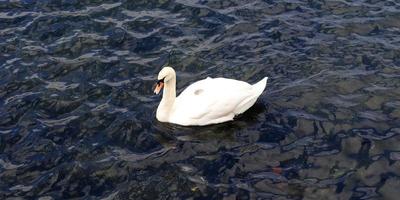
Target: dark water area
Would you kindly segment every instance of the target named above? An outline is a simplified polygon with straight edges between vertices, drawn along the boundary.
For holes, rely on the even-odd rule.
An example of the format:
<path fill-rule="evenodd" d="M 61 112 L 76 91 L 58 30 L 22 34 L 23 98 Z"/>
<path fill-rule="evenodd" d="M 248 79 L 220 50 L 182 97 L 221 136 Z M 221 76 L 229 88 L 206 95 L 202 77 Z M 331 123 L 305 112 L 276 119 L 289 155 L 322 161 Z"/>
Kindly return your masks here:
<path fill-rule="evenodd" d="M 194 0 L 122 1 L 0 0 L 0 199 L 248 199 L 398 199 L 400 191 L 400 0 L 279 0 L 228 0 L 220 1 Z M 178 93 L 191 83 L 208 76 L 233 78 L 253 83 L 265 76 L 270 77 L 267 88 L 254 107 L 232 122 L 203 127 L 185 127 L 157 122 L 155 112 L 161 97 L 153 95 L 152 88 L 159 70 L 168 63 L 176 69 Z"/>

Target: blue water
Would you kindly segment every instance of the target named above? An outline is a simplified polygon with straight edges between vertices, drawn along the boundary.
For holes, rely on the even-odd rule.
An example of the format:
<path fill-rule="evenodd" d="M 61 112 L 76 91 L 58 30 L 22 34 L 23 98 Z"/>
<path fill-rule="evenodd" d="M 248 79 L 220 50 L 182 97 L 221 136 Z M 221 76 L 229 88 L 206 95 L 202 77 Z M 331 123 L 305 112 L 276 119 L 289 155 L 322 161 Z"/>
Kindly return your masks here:
<path fill-rule="evenodd" d="M 278 0 L 229 0 L 225 1 L 189 0 L 142 0 L 115 2 L 110 1 L 0 0 L 0 199 L 95 199 L 398 199 L 400 192 L 400 35 L 400 0 Z M 267 88 L 255 106 L 232 122 L 203 127 L 184 127 L 156 122 L 155 111 L 161 97 L 153 95 L 152 88 L 159 70 L 167 64 L 176 68 L 178 93 L 191 83 L 208 76 L 233 78 L 253 83 L 265 76 L 270 77 Z"/>

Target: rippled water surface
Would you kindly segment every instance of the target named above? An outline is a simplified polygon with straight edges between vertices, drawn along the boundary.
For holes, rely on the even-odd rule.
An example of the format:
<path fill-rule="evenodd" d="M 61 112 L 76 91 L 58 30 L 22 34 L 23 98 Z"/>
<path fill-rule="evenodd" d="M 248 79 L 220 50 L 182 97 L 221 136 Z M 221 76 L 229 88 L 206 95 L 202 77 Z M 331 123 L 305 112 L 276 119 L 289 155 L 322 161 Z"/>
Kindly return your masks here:
<path fill-rule="evenodd" d="M 0 0 L 0 199 L 12 199 L 16 197 L 50 199 L 72 198 L 81 199 L 327 199 L 397 199 L 400 193 L 400 0 L 395 0 L 225 0 L 139 0 L 118 2 L 39 0 Z M 178 93 L 191 83 L 202 78 L 223 76 L 253 83 L 265 76 L 270 77 L 267 88 L 254 107 L 233 122 L 203 127 L 184 127 L 156 122 L 155 113 L 160 97 L 152 95 L 152 87 L 158 72 L 167 62 L 177 70 Z"/>

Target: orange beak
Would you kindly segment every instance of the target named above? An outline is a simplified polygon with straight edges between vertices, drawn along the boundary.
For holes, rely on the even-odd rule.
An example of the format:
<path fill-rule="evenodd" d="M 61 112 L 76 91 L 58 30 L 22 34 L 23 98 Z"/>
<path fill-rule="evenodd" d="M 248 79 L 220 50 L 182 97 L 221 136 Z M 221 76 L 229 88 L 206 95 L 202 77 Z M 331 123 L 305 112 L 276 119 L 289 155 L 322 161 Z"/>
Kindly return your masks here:
<path fill-rule="evenodd" d="M 154 86 L 154 92 L 155 94 L 159 94 L 164 85 L 164 81 L 163 80 L 159 80 Z"/>

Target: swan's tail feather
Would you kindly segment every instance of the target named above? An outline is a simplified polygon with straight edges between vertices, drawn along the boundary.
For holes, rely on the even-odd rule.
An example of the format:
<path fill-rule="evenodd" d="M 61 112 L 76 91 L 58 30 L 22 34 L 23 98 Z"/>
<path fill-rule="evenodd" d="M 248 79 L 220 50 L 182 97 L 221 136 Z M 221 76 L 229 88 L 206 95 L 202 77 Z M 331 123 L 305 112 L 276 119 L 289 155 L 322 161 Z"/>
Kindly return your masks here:
<path fill-rule="evenodd" d="M 253 85 L 253 91 L 254 89 L 253 95 L 250 95 L 249 98 L 246 99 L 238 105 L 234 112 L 236 116 L 237 115 L 240 114 L 244 112 L 252 106 L 254 105 L 258 98 L 262 93 L 264 90 L 266 86 L 268 77 L 265 77 L 260 81 Z"/>
<path fill-rule="evenodd" d="M 255 94 L 257 97 L 262 94 L 263 90 L 264 91 L 267 84 L 268 77 L 264 77 L 264 78 L 255 84 L 253 86 L 254 91 L 255 89 Z"/>

